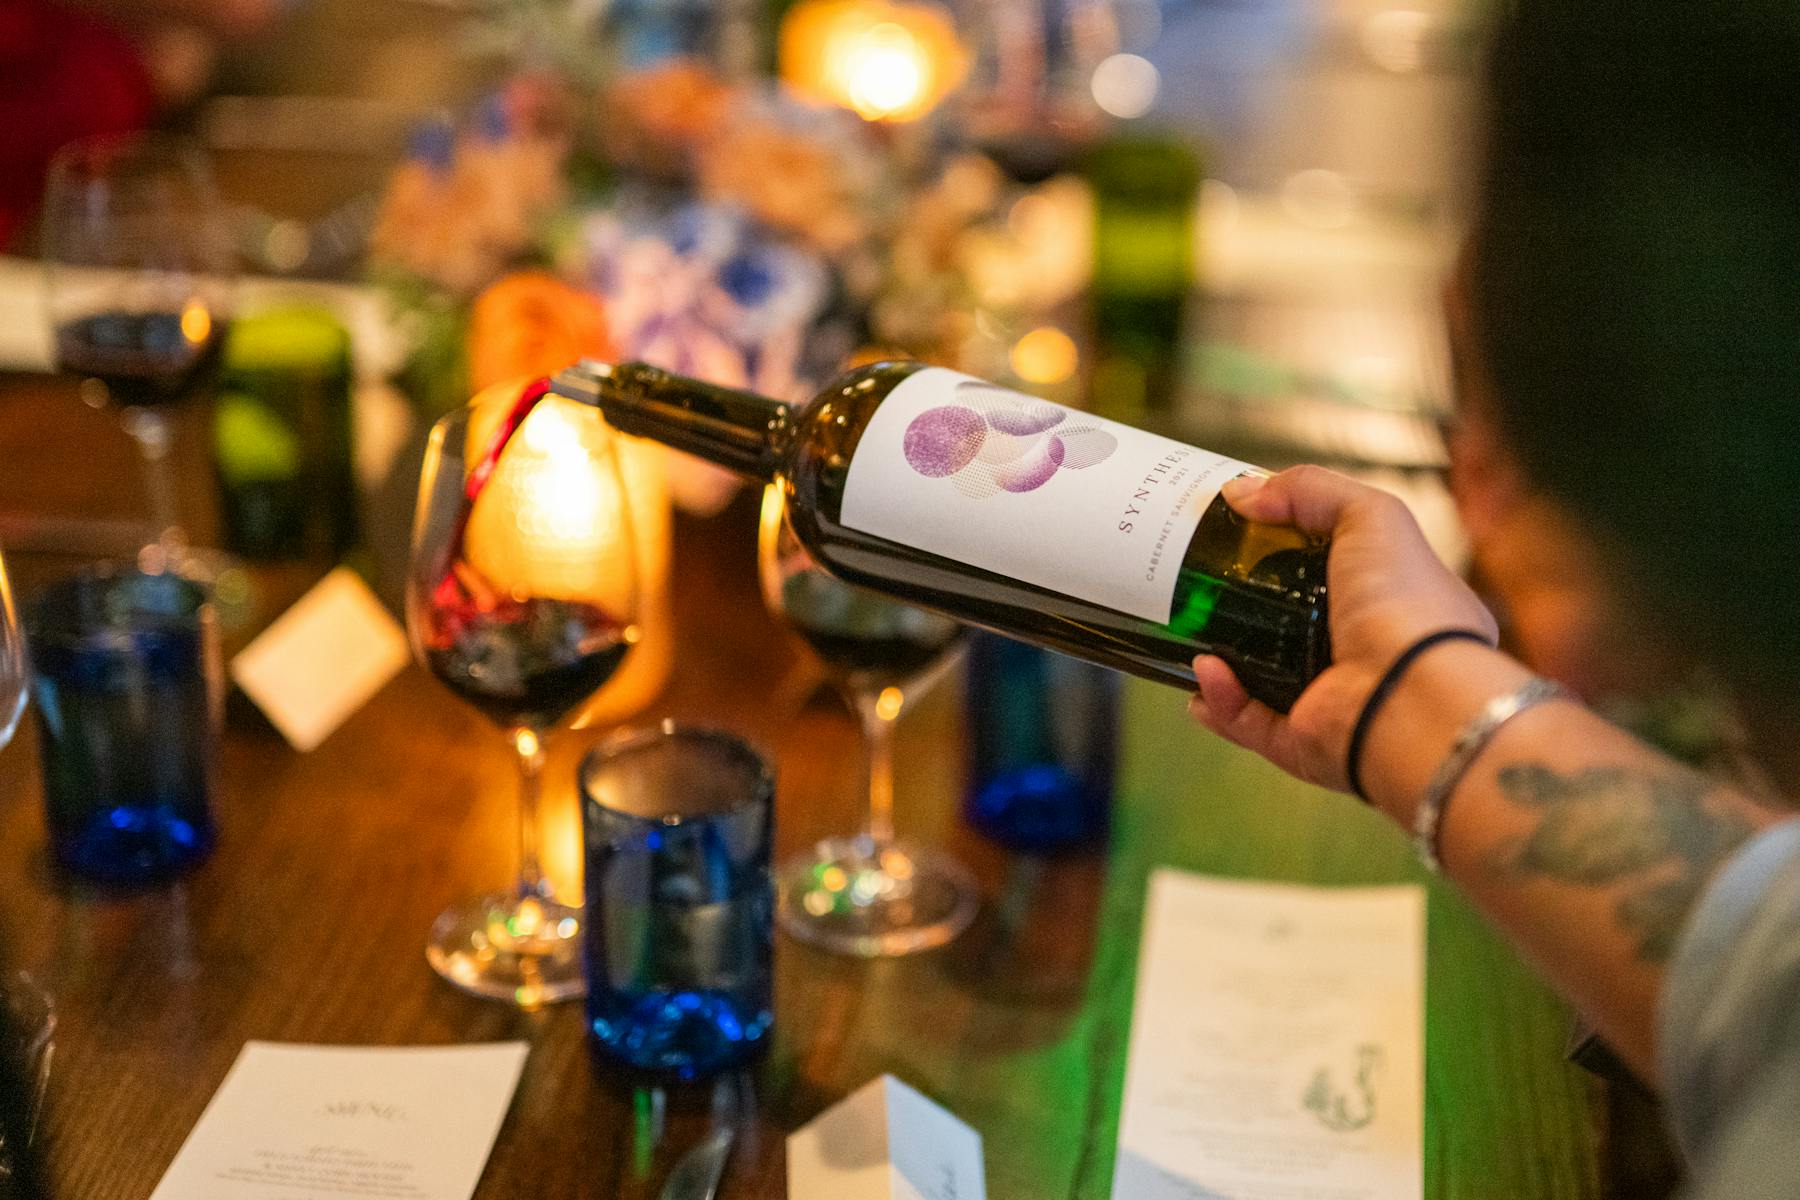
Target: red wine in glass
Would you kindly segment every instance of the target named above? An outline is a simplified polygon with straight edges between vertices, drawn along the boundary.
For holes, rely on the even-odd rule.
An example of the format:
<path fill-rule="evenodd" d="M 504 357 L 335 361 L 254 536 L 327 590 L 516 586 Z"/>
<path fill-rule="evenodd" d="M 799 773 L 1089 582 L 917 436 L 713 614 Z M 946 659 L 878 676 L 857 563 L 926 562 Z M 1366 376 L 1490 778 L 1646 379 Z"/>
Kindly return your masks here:
<path fill-rule="evenodd" d="M 532 598 L 520 602 L 507 598 L 471 603 L 461 579 L 473 569 L 460 563 L 440 586 L 441 601 L 433 605 L 421 636 L 425 664 L 435 677 L 499 726 L 545 729 L 555 725 L 612 678 L 629 650 L 629 626 L 592 604 Z"/>
<path fill-rule="evenodd" d="M 937 663 L 962 637 L 964 628 L 942 617 L 854 589 L 818 572 L 800 571 L 780 582 L 780 612 L 788 625 L 828 667 L 840 673 L 857 688 L 877 688 L 911 682 Z"/>
<path fill-rule="evenodd" d="M 109 400 L 118 407 L 159 407 L 176 403 L 203 386 L 218 364 L 223 338 L 223 325 L 202 308 L 192 307 L 180 312 L 100 312 L 73 319 L 56 328 L 55 350 L 58 367 L 68 373 L 96 379 L 105 385 Z"/>

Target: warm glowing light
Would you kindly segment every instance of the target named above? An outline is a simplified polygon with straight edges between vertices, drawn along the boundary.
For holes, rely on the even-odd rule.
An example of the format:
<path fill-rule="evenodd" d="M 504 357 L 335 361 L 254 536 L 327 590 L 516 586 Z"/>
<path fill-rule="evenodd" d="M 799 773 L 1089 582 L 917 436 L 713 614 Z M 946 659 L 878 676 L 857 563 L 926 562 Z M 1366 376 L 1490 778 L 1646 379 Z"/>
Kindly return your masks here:
<path fill-rule="evenodd" d="M 904 882 L 912 879 L 914 872 L 914 866 L 910 857 L 903 853 L 895 850 L 887 850 L 881 856 L 882 869 L 895 880 Z"/>
<path fill-rule="evenodd" d="M 511 594 L 591 603 L 613 612 L 632 612 L 637 598 L 629 586 L 636 572 L 629 567 L 636 552 L 632 508 L 619 473 L 608 469 L 618 452 L 618 438 L 591 408 L 551 395 L 535 407 L 507 448 L 470 515 L 465 544 L 470 563 L 488 579 Z M 476 461 L 517 388 L 497 388 L 479 398 L 469 426 L 469 462 Z"/>
<path fill-rule="evenodd" d="M 877 715 L 884 721 L 892 721 L 898 716 L 904 703 L 904 695 L 900 688 L 890 686 L 882 689 L 877 699 L 876 706 Z"/>
<path fill-rule="evenodd" d="M 1031 330 L 1014 345 L 1010 357 L 1011 368 L 1020 379 L 1031 383 L 1049 385 L 1063 382 L 1074 374 L 1079 364 L 1079 352 L 1073 339 L 1066 332 L 1051 326 L 1045 326 Z"/>
<path fill-rule="evenodd" d="M 465 547 L 472 564 L 488 579 L 514 593 L 591 603 L 612 611 L 629 611 L 634 602 L 639 620 L 623 635 L 634 645 L 617 675 L 583 708 L 572 724 L 578 728 L 619 721 L 643 709 L 663 687 L 672 668 L 674 635 L 667 597 L 671 543 L 669 495 L 662 448 L 612 432 L 591 408 L 552 396 L 539 403 L 508 447 L 470 516 Z M 501 416 L 511 407 L 525 381 L 520 378 L 485 389 L 472 403 L 465 453 L 472 463 L 490 442 Z M 579 831 L 572 824 L 567 846 L 545 843 L 546 868 L 557 878 L 579 879 Z M 589 452 L 617 454 L 621 475 L 593 469 Z M 636 595 L 627 589 L 635 573 Z M 621 568 L 635 559 L 635 572 Z"/>
<path fill-rule="evenodd" d="M 1109 115 L 1123 119 L 1132 119 L 1144 116 L 1153 108 L 1160 92 L 1161 80 L 1159 70 L 1147 59 L 1136 54 L 1120 53 L 1107 57 L 1096 66 L 1090 84 L 1091 93 L 1097 105 Z"/>
<path fill-rule="evenodd" d="M 1431 32 L 1432 18 L 1428 12 L 1410 9 L 1392 9 L 1371 14 L 1364 23 L 1362 30 L 1363 47 L 1371 60 L 1385 69 L 1398 74 L 1412 73 L 1421 69 L 1425 60 L 1425 43 Z"/>
<path fill-rule="evenodd" d="M 180 328 L 184 338 L 191 343 L 197 345 L 205 342 L 212 332 L 213 324 L 210 314 L 204 304 L 197 300 L 191 300 L 183 307 L 180 318 Z"/>
<path fill-rule="evenodd" d="M 893 23 L 884 23 L 845 49 L 842 69 L 849 101 L 858 114 L 869 120 L 888 119 L 916 108 L 925 92 L 930 68 L 923 47 L 907 30 Z"/>
<path fill-rule="evenodd" d="M 1282 207 L 1293 219 L 1307 225 L 1327 229 L 1340 228 L 1350 224 L 1356 215 L 1357 197 L 1351 184 L 1341 173 L 1323 168 L 1314 168 L 1295 172 L 1282 185 L 1280 195 Z"/>
<path fill-rule="evenodd" d="M 884 0 L 803 0 L 783 18 L 780 37 L 781 74 L 788 87 L 807 99 L 848 109 L 869 121 L 908 122 L 922 118 L 960 84 L 969 62 L 948 15 L 935 5 Z"/>

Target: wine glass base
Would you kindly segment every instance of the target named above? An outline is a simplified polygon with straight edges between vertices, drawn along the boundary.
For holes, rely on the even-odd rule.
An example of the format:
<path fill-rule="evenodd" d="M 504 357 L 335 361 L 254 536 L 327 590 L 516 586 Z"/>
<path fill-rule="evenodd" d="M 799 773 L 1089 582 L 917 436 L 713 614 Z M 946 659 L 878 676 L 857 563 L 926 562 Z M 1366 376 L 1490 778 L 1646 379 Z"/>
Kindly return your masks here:
<path fill-rule="evenodd" d="M 965 930 L 976 915 L 980 896 L 971 876 L 961 864 L 941 852 L 903 840 L 878 843 L 867 837 L 826 839 L 815 845 L 811 853 L 783 864 L 779 872 L 781 898 L 777 912 L 781 926 L 794 938 L 831 951 L 868 958 L 904 956 L 945 945 Z"/>
<path fill-rule="evenodd" d="M 529 1009 L 581 996 L 585 993 L 578 910 L 549 900 L 523 900 L 515 894 L 489 894 L 445 910 L 434 923 L 426 953 L 429 964 L 448 983 L 471 994 Z"/>

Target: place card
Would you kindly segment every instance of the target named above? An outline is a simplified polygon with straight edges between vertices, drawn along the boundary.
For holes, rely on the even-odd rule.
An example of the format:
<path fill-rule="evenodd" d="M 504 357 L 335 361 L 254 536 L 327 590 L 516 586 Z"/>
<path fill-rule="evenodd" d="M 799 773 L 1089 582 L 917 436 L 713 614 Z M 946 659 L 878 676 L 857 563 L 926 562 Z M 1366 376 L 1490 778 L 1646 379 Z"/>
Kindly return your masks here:
<path fill-rule="evenodd" d="M 1162 868 L 1150 877 L 1113 1188 L 1114 1200 L 1417 1200 L 1422 1194 L 1424 892 L 1416 885 L 1326 888 L 1218 880 Z"/>
<path fill-rule="evenodd" d="M 404 633 L 356 572 L 341 567 L 332 571 L 231 661 L 230 676 L 296 750 L 307 752 L 316 747 L 406 666 L 410 654 Z"/>
<path fill-rule="evenodd" d="M 470 1200 L 519 1080 L 529 1047 L 522 1042 L 443 1047 L 374 1048 L 310 1046 L 248 1042 L 159 1184 L 150 1200 L 323 1200 L 340 1197 L 373 1200 Z"/>
<path fill-rule="evenodd" d="M 789 1137 L 787 1144 L 788 1200 L 986 1200 L 981 1136 L 955 1116 L 891 1075 L 883 1074 Z"/>

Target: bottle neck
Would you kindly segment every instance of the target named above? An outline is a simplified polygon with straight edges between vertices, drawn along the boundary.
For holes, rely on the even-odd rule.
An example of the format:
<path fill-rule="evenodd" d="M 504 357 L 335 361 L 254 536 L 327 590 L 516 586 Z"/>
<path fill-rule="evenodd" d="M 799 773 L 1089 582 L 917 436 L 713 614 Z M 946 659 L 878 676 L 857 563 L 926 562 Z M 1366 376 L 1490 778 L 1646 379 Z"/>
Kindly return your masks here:
<path fill-rule="evenodd" d="M 791 432 L 791 405 L 750 392 L 727 388 L 676 375 L 642 363 L 605 364 L 587 361 L 556 374 L 551 389 L 563 397 L 598 407 L 611 425 L 622 432 L 651 439 L 754 479 L 773 480 Z"/>

